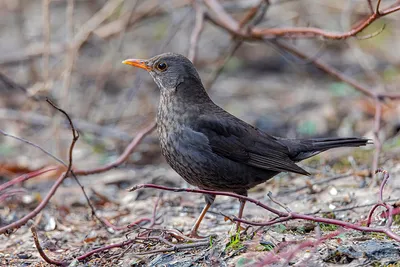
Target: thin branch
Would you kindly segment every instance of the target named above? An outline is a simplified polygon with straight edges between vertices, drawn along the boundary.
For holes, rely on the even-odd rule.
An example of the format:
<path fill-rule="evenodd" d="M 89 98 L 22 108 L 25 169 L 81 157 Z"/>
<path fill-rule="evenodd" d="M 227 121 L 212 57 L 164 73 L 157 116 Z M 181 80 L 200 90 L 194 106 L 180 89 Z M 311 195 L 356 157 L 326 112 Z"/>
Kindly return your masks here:
<path fill-rule="evenodd" d="M 301 186 L 300 187 L 284 191 L 278 193 L 278 195 L 284 195 L 300 191 L 314 186 L 314 185 L 325 184 L 326 184 L 332 181 L 340 179 L 349 177 L 353 175 L 353 173 L 346 173 L 344 174 L 337 175 L 318 181 L 317 181 L 309 185 Z"/>
<path fill-rule="evenodd" d="M 260 28 L 254 27 L 248 32 L 240 30 L 239 25 L 241 25 L 228 14 L 217 0 L 203 0 L 208 7 L 216 16 L 211 16 L 212 21 L 223 27 L 231 33 L 245 39 L 260 39 L 258 40 L 273 39 L 278 37 L 294 39 L 295 38 L 314 38 L 319 36 L 328 39 L 340 40 L 349 38 L 355 36 L 369 26 L 373 22 L 381 17 L 400 10 L 400 6 L 394 7 L 378 12 L 380 1 L 377 3 L 376 12 L 372 14 L 347 32 L 339 33 L 341 32 L 332 32 L 320 29 L 320 28 L 307 27 L 285 28 Z"/>
<path fill-rule="evenodd" d="M 239 195 L 234 193 L 217 191 L 206 190 L 187 188 L 174 188 L 151 184 L 142 184 L 134 186 L 129 190 L 132 191 L 143 188 L 152 188 L 169 191 L 178 192 L 188 192 L 206 194 L 220 195 L 233 197 L 241 200 L 245 200 L 263 208 L 278 216 L 266 222 L 261 222 L 261 223 L 249 221 L 235 217 L 231 218 L 228 216 L 232 221 L 245 223 L 250 225 L 261 226 L 269 226 L 295 219 L 324 223 L 337 225 L 346 228 L 366 232 L 384 233 L 389 237 L 400 242 L 400 236 L 394 233 L 390 228 L 393 219 L 390 219 L 385 228 L 375 228 L 338 220 L 336 219 L 324 218 L 292 212 L 283 212 L 264 204 L 259 201 L 246 196 Z M 390 218 L 392 218 L 393 208 L 391 205 L 381 204 L 388 208 Z M 372 216 L 370 212 L 369 219 Z M 373 206 L 373 210 L 377 209 Z M 388 178 L 384 180 L 387 181 Z"/>
<path fill-rule="evenodd" d="M 66 163 L 59 158 L 54 155 L 50 152 L 48 151 L 36 144 L 23 138 L 15 136 L 4 131 L 0 129 L 0 133 L 7 137 L 9 137 L 25 143 L 40 150 L 44 153 L 52 158 L 61 164 L 65 166 L 67 166 Z"/>
<path fill-rule="evenodd" d="M 0 185 L 0 192 L 8 188 L 9 187 L 18 183 L 21 183 L 32 178 L 39 176 L 42 174 L 52 171 L 54 171 L 58 169 L 58 167 L 55 167 L 47 169 L 42 169 L 38 170 L 28 173 L 21 175 L 5 183 Z"/>
<path fill-rule="evenodd" d="M 122 242 L 106 246 L 95 249 L 80 256 L 76 258 L 79 261 L 81 261 L 87 258 L 92 255 L 100 252 L 109 250 L 115 248 L 122 248 L 131 244 L 135 242 L 135 239 L 129 239 Z"/>
<path fill-rule="evenodd" d="M 67 169 L 64 173 L 59 176 L 56 181 L 51 188 L 49 192 L 46 196 L 36 208 L 20 219 L 12 223 L 0 228 L 0 234 L 10 231 L 12 229 L 18 228 L 25 224 L 30 219 L 36 216 L 41 210 L 45 208 L 47 204 L 55 193 L 57 189 L 68 175 L 72 168 L 72 154 L 75 144 L 79 137 L 79 133 L 75 129 L 71 120 L 68 114 L 63 110 L 54 105 L 51 101 L 48 100 L 46 101 L 56 109 L 65 115 L 70 123 L 72 133 L 73 137 L 70 145 L 69 152 L 69 161 Z"/>
<path fill-rule="evenodd" d="M 104 166 L 96 168 L 89 170 L 74 170 L 75 175 L 89 175 L 104 172 L 112 169 L 120 165 L 124 162 L 126 161 L 126 160 L 135 148 L 139 145 L 143 138 L 152 132 L 156 127 L 156 123 L 154 122 L 139 132 L 136 136 L 131 142 L 125 149 L 123 153 L 114 161 Z"/>
<path fill-rule="evenodd" d="M 269 6 L 269 1 L 261 0 L 257 6 L 252 8 L 244 17 L 239 23 L 239 30 L 245 29 L 246 31 L 250 31 L 251 28 L 261 22 L 261 18 L 263 17 L 267 10 Z M 234 54 L 240 47 L 243 43 L 244 40 L 241 38 L 237 38 L 234 35 L 233 42 L 225 56 L 223 61 L 217 65 L 217 66 L 210 75 L 210 77 L 204 87 L 209 90 L 221 74 L 226 65 Z"/>
<path fill-rule="evenodd" d="M 210 245 L 210 241 L 208 239 L 207 241 L 195 242 L 196 243 L 187 244 L 183 244 L 175 245 L 172 247 L 160 249 L 152 250 L 136 253 L 133 254 L 135 255 L 143 255 L 159 253 L 170 252 L 179 251 L 185 249 L 201 247 Z"/>
<path fill-rule="evenodd" d="M 375 106 L 374 127 L 374 132 L 373 130 L 374 137 L 375 153 L 374 151 L 372 167 L 373 173 L 378 169 L 379 160 L 379 156 L 382 149 L 382 143 L 379 136 L 380 127 L 381 127 L 382 107 L 382 103 L 381 103 L 377 100 L 375 100 Z"/>
<path fill-rule="evenodd" d="M 33 234 L 34 243 L 40 255 L 47 263 L 55 265 L 60 266 L 66 265 L 66 263 L 59 261 L 51 259 L 46 255 L 42 247 L 41 247 L 37 232 L 35 226 L 32 226 L 31 228 L 32 236 Z"/>
<path fill-rule="evenodd" d="M 117 138 L 123 141 L 128 141 L 132 139 L 131 135 L 126 132 L 116 129 L 115 127 L 98 125 L 84 120 L 78 119 L 74 119 L 74 125 L 79 131 L 83 131 L 92 133 L 98 136 L 106 137 L 110 137 Z M 19 121 L 35 125 L 45 126 L 49 125 L 53 118 L 43 115 L 32 112 L 26 112 L 19 110 L 0 108 L 0 119 L 6 120 L 10 120 Z M 63 123 L 62 126 L 65 127 L 65 126 L 69 127 L 68 125 Z M 26 142 L 21 139 L 20 141 Z M 12 137 L 11 135 L 8 136 Z"/>

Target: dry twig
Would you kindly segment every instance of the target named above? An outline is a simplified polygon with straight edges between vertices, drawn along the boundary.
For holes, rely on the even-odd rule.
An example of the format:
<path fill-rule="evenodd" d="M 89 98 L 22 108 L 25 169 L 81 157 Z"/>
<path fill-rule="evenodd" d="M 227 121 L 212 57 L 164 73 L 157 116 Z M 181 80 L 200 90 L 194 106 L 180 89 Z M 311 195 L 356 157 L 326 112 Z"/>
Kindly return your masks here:
<path fill-rule="evenodd" d="M 383 190 L 384 186 L 389 178 L 389 175 L 386 171 L 377 171 L 386 173 L 379 192 L 379 203 L 372 207 L 367 220 L 367 226 L 360 225 L 360 223 L 356 224 L 335 219 L 325 218 L 297 213 L 287 211 L 283 212 L 264 204 L 257 200 L 251 198 L 228 192 L 215 191 L 185 188 L 173 188 L 151 184 L 144 184 L 136 185 L 129 190 L 132 191 L 143 188 L 152 188 L 169 191 L 178 192 L 187 192 L 218 195 L 228 196 L 253 203 L 262 208 L 276 215 L 276 217 L 266 222 L 254 222 L 234 217 L 228 217 L 234 222 L 239 222 L 257 226 L 269 226 L 292 220 L 303 220 L 336 225 L 345 228 L 365 232 L 369 232 L 382 233 L 395 240 L 400 242 L 400 236 L 393 232 L 391 228 L 393 217 L 393 206 L 382 202 Z M 378 206 L 382 206 L 386 208 L 388 213 L 388 220 L 387 225 L 383 228 L 371 227 L 369 226 L 372 220 L 372 216 L 375 210 Z"/>

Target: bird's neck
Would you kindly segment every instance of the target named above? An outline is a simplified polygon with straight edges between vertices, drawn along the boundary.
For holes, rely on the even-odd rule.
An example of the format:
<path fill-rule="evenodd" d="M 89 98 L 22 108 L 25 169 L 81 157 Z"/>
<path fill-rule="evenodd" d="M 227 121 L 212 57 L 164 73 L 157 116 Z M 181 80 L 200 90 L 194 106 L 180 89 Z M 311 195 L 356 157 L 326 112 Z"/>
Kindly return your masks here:
<path fill-rule="evenodd" d="M 212 110 L 215 105 L 209 97 L 201 83 L 182 83 L 176 87 L 178 88 L 168 89 L 162 89 L 161 92 L 157 116 L 158 125 L 169 129 L 175 125 L 186 125 L 189 121 L 193 121 L 207 110 Z"/>

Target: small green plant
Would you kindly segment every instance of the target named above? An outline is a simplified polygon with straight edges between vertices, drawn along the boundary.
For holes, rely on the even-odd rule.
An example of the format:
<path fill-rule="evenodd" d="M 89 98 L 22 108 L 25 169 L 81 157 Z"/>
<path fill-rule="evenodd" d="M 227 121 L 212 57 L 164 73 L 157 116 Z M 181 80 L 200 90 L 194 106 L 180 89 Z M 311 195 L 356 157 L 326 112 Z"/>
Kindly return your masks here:
<path fill-rule="evenodd" d="M 378 262 L 373 262 L 371 266 L 376 267 L 400 267 L 400 262 L 388 264 L 386 264 Z"/>
<path fill-rule="evenodd" d="M 230 236 L 230 240 L 226 246 L 225 251 L 230 250 L 237 250 L 243 248 L 244 246 L 241 241 L 240 238 L 240 233 L 238 232 Z"/>
<path fill-rule="evenodd" d="M 211 235 L 209 239 L 209 247 L 212 248 L 213 244 L 213 238 L 215 237 Z"/>
<path fill-rule="evenodd" d="M 265 242 L 260 242 L 260 251 L 272 251 L 275 247 L 275 245 L 274 244 L 270 242 L 267 242 L 263 241 Z"/>
<path fill-rule="evenodd" d="M 287 229 L 285 225 L 281 224 L 278 225 L 274 227 L 274 231 L 280 233 L 284 233 Z"/>
<path fill-rule="evenodd" d="M 330 224 L 320 223 L 320 229 L 323 231 L 334 231 L 338 229 L 338 226 L 336 225 Z"/>
<path fill-rule="evenodd" d="M 296 232 L 300 234 L 305 234 L 306 232 L 305 227 L 304 226 L 300 226 L 296 228 Z"/>
<path fill-rule="evenodd" d="M 371 238 L 377 239 L 378 240 L 382 240 L 386 239 L 386 235 L 383 233 L 377 233 L 371 232 L 373 233 L 370 233 Z"/>
<path fill-rule="evenodd" d="M 397 225 L 400 225 L 400 214 L 396 214 L 398 215 L 394 215 L 393 218 L 393 223 Z"/>

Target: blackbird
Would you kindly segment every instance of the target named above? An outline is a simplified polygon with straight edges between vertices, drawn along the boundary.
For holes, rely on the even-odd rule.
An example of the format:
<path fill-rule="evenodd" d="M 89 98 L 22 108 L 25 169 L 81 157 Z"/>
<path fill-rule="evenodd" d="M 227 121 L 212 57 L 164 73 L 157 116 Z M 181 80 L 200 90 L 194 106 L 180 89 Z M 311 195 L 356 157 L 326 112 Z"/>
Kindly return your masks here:
<path fill-rule="evenodd" d="M 215 104 L 210 98 L 205 90 L 199 75 L 191 61 L 182 55 L 171 53 L 165 53 L 146 60 L 136 59 L 126 59 L 123 63 L 147 70 L 150 74 L 159 88 L 161 93 L 157 115 L 157 127 L 162 153 L 171 167 L 190 184 L 201 189 L 233 192 L 245 196 L 250 188 L 266 181 L 281 172 L 291 172 L 306 175 L 310 174 L 295 163 L 327 150 L 338 147 L 354 147 L 363 146 L 368 143 L 368 139 L 358 138 L 341 138 L 289 139 L 271 136 L 234 116 Z M 193 237 L 198 237 L 197 233 L 199 226 L 207 211 L 215 199 L 215 195 L 205 195 L 206 205 L 193 226 L 189 235 Z M 245 201 L 241 200 L 238 217 L 242 217 Z"/>

